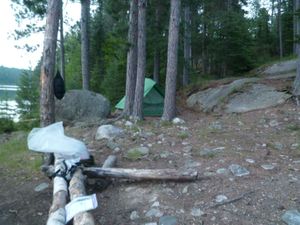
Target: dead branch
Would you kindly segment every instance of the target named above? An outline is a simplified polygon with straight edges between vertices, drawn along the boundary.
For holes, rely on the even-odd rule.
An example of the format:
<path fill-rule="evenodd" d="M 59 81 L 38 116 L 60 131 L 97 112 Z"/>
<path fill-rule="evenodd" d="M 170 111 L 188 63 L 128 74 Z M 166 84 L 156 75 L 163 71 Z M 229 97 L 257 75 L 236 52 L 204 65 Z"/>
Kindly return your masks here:
<path fill-rule="evenodd" d="M 116 178 L 130 179 L 139 180 L 175 180 L 186 181 L 193 180 L 197 179 L 197 171 L 185 170 L 182 171 L 173 169 L 157 169 L 153 170 L 149 169 L 134 169 L 112 168 L 106 168 L 91 167 L 87 168 L 84 168 L 82 172 L 91 178 L 107 177 Z"/>
<path fill-rule="evenodd" d="M 256 191 L 252 190 L 250 191 L 249 191 L 235 198 L 219 203 L 216 204 L 208 208 L 216 208 L 220 206 L 233 203 L 238 201 L 255 192 Z"/>

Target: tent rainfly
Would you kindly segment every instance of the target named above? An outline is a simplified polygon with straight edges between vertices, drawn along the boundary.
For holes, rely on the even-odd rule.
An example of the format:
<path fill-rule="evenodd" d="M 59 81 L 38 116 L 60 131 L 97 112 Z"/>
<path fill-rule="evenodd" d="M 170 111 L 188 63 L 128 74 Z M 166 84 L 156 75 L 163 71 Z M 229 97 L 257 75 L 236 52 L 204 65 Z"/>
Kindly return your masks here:
<path fill-rule="evenodd" d="M 144 89 L 143 108 L 143 112 L 144 116 L 161 116 L 163 112 L 164 100 L 164 94 L 160 87 L 151 79 L 147 78 L 145 78 Z M 123 110 L 125 106 L 125 95 L 117 104 L 115 107 L 119 109 Z"/>

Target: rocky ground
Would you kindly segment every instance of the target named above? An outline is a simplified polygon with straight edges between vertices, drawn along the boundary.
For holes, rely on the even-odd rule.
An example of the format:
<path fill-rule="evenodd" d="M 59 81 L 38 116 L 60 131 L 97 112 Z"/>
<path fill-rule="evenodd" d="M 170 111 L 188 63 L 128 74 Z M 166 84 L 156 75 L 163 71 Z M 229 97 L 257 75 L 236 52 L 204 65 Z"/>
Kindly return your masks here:
<path fill-rule="evenodd" d="M 89 180 L 88 192 L 97 194 L 99 207 L 92 211 L 97 224 L 114 225 L 130 224 L 135 225 L 163 225 L 178 224 L 189 225 L 196 224 L 267 225 L 284 224 L 287 217 L 281 218 L 287 211 L 300 209 L 300 110 L 291 99 L 278 106 L 239 114 L 213 113 L 207 114 L 190 110 L 181 105 L 179 109 L 181 121 L 176 124 L 160 122 L 159 118 L 148 118 L 144 121 L 134 125 L 129 121 L 123 120 L 115 122 L 114 126 L 122 129 L 121 133 L 111 140 L 103 139 L 96 135 L 99 124 L 78 123 L 66 127 L 66 133 L 71 136 L 84 141 L 100 167 L 108 155 L 115 154 L 118 159 L 117 167 L 124 168 L 141 168 L 154 169 L 173 168 L 177 169 L 186 168 L 198 171 L 199 179 L 191 182 L 138 182 L 122 180 L 114 180 L 108 188 L 104 189 L 100 182 Z M 13 174 L 9 173 L 9 168 L 1 168 L 0 173 L 1 181 L 0 190 L 0 224 L 11 225 L 26 225 L 45 224 L 52 197 L 52 182 L 41 174 L 37 174 L 33 177 L 20 171 Z M 275 87 L 281 86 L 282 82 L 277 80 L 268 83 Z M 49 184 L 39 190 L 35 190 L 37 186 L 42 183 Z"/>

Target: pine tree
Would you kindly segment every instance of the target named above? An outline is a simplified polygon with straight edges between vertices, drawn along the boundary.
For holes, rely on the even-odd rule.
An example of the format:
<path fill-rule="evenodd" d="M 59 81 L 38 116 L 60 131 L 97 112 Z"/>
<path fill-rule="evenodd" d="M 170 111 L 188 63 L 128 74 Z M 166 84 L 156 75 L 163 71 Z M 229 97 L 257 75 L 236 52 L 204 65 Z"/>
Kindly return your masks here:
<path fill-rule="evenodd" d="M 164 108 L 162 118 L 162 120 L 170 121 L 175 117 L 176 113 L 176 83 L 177 73 L 178 51 L 179 25 L 180 15 L 180 0 L 171 0 L 170 15 L 169 28 L 168 51 L 167 73 L 166 76 L 166 84 L 164 104 Z"/>

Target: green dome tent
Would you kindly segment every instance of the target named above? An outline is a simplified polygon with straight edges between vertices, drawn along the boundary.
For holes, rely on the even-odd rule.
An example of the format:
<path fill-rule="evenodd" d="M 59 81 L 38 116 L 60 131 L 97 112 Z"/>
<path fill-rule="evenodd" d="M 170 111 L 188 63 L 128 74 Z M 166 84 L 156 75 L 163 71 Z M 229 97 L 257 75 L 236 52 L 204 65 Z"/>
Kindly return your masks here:
<path fill-rule="evenodd" d="M 145 78 L 144 89 L 143 110 L 144 117 L 145 116 L 161 116 L 163 112 L 164 100 L 164 94 L 160 87 L 151 79 L 147 78 Z M 116 104 L 115 108 L 123 110 L 125 106 L 125 96 Z"/>

